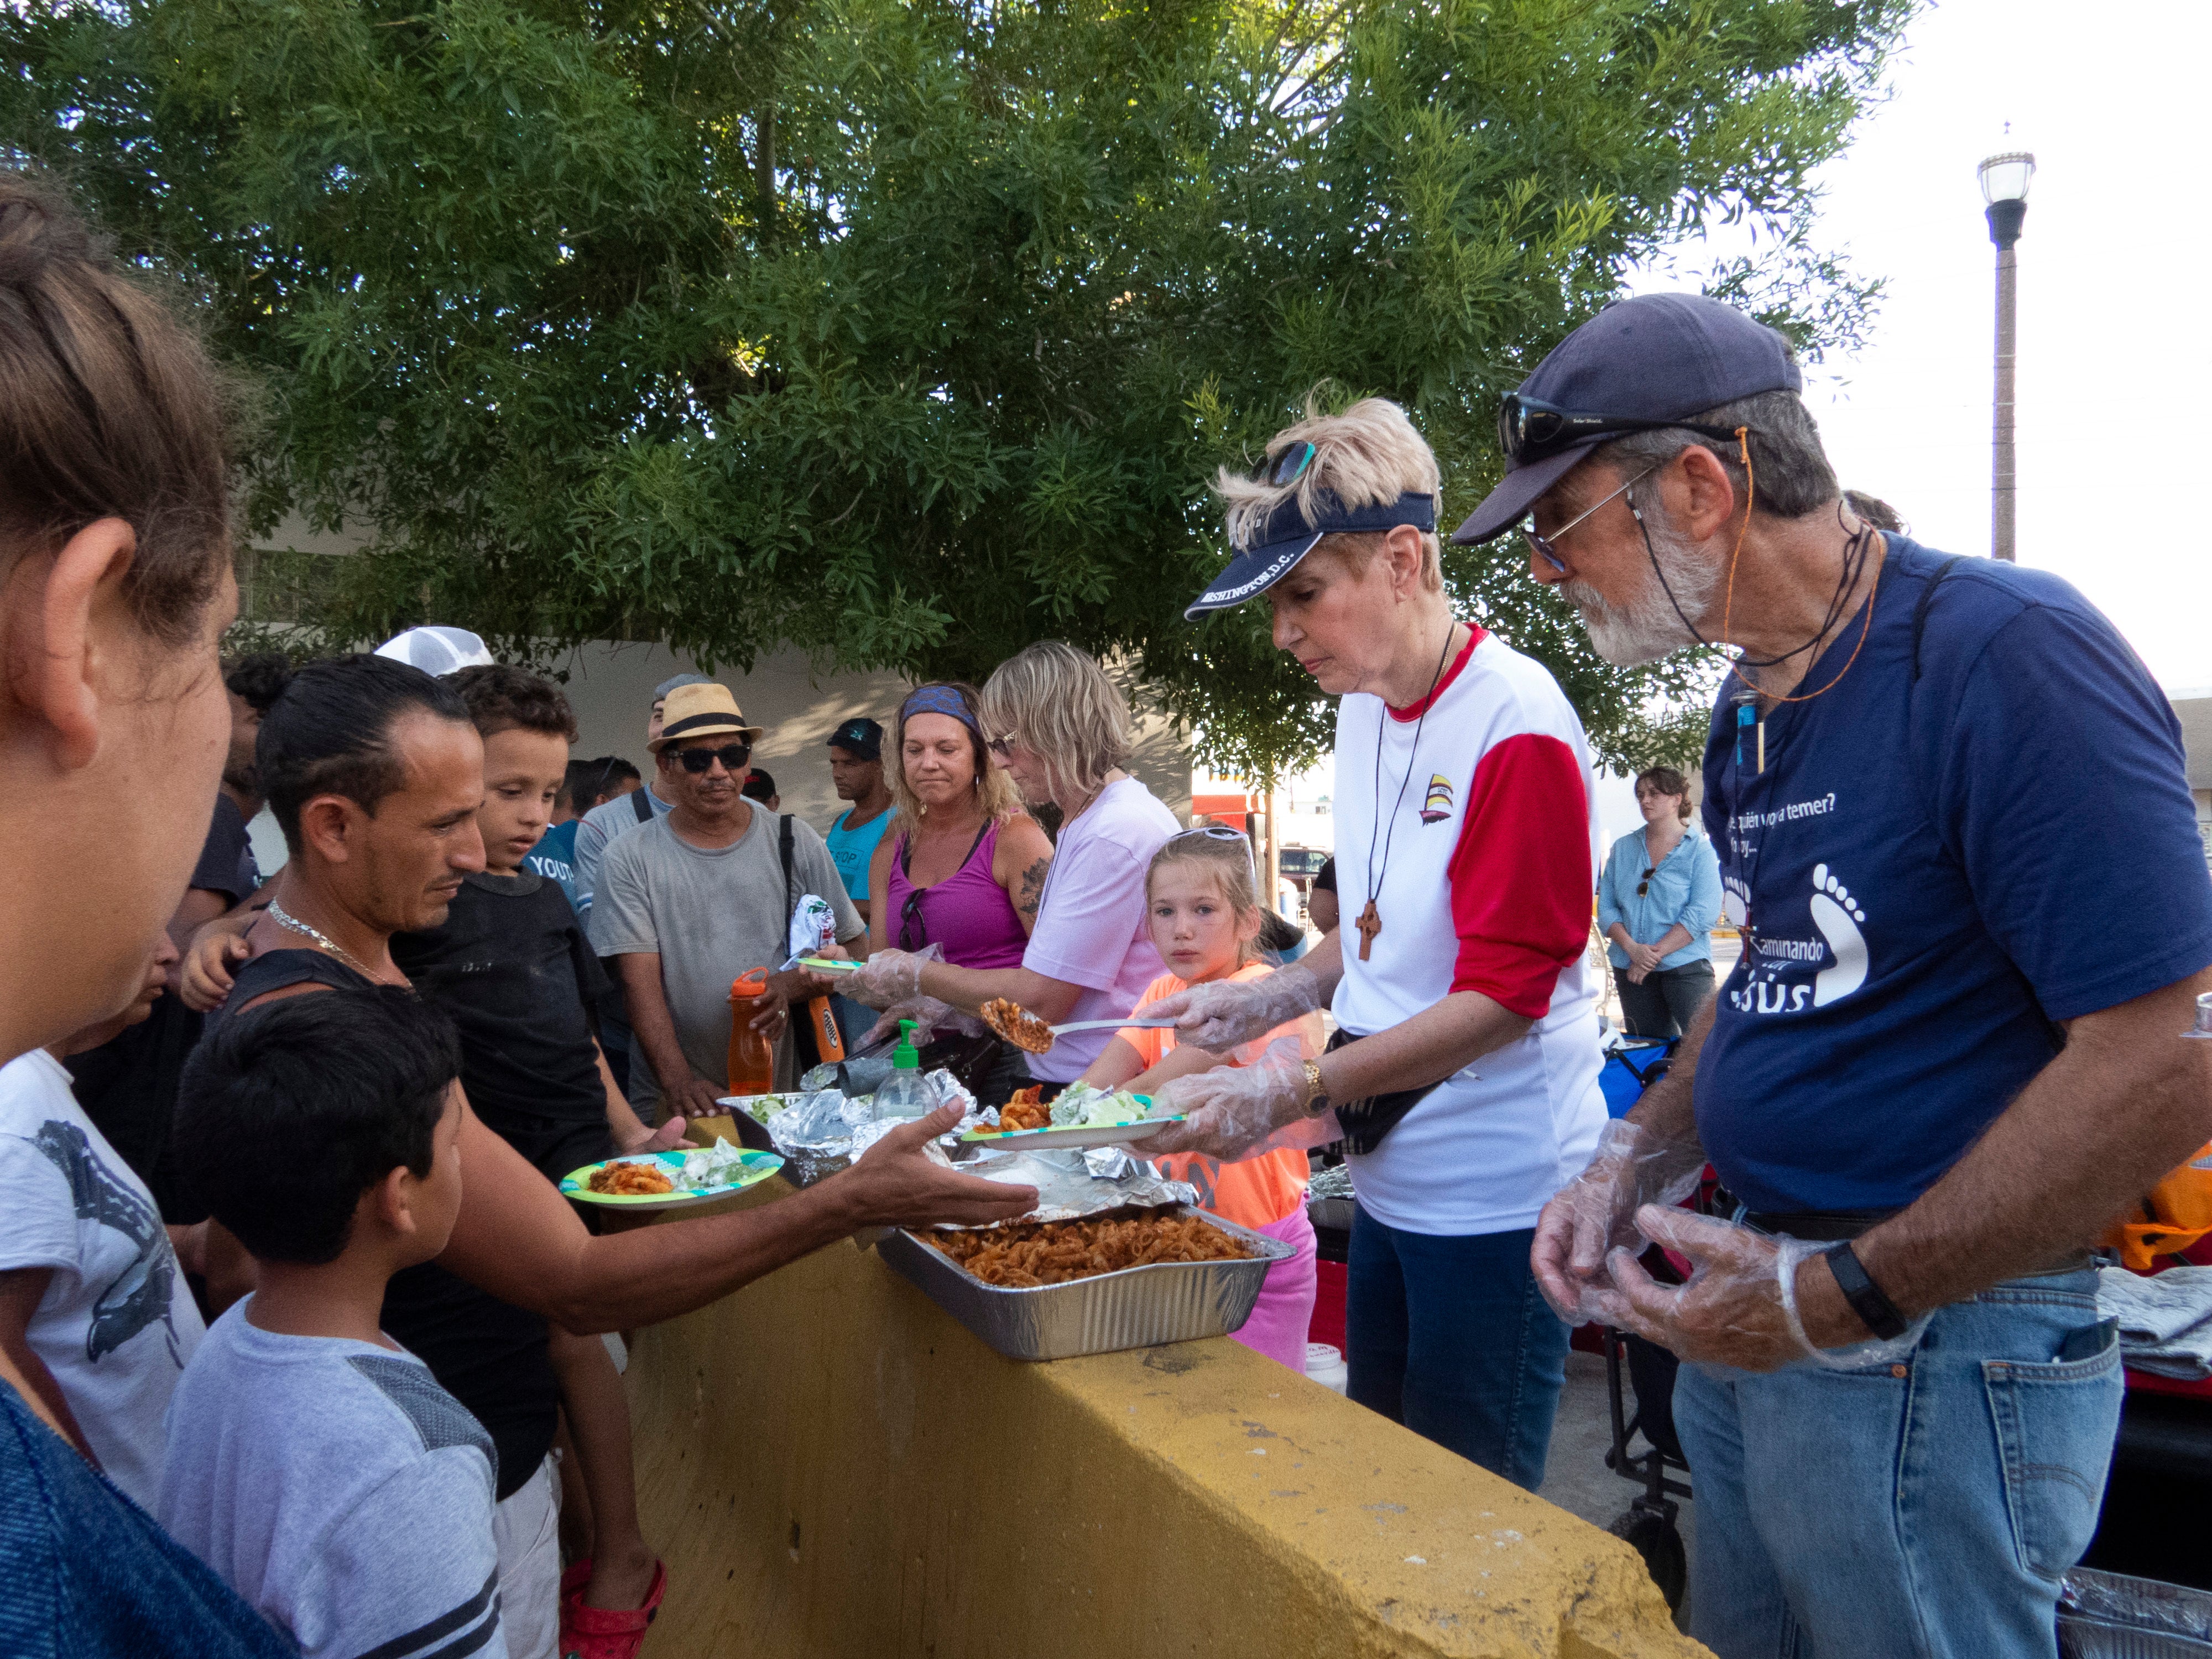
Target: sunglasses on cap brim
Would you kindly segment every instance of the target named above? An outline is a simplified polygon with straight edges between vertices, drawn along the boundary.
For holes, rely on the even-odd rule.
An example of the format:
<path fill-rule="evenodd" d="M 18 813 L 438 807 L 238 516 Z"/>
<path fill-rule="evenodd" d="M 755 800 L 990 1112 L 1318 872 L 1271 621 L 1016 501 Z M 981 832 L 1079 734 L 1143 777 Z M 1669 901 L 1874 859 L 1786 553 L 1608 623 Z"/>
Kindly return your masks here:
<path fill-rule="evenodd" d="M 1715 438 L 1735 439 L 1736 430 L 1686 420 L 1654 419 L 1567 410 L 1516 392 L 1506 395 L 1500 404 L 1498 419 L 1498 441 L 1502 452 L 1515 466 L 1525 466 L 1602 439 L 1644 430 L 1681 429 Z"/>
<path fill-rule="evenodd" d="M 685 772 L 695 775 L 704 775 L 716 760 L 720 760 L 726 769 L 733 774 L 745 768 L 750 759 L 750 745 L 746 744 L 732 744 L 715 748 L 686 748 L 676 751 L 676 757 Z"/>

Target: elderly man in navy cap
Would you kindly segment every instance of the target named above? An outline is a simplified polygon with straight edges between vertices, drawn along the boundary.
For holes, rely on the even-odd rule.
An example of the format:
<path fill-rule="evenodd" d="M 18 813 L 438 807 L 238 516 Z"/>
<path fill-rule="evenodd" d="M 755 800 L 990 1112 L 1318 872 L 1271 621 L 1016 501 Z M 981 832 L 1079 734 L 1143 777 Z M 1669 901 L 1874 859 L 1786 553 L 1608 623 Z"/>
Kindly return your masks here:
<path fill-rule="evenodd" d="M 2062 580 L 2008 564 L 1950 557 L 1863 521 L 1841 500 L 1784 337 L 1717 301 L 1669 294 L 1618 303 L 1566 338 L 1502 405 L 1505 478 L 1454 536 L 1468 544 L 1521 526 L 1534 576 L 1575 604 L 1602 655 L 1631 665 L 1696 643 L 1734 647 L 1705 749 L 1704 809 L 1744 951 L 1686 1036 L 1675 1065 L 1541 1215 L 1532 1254 L 1539 1281 L 1563 1315 L 1625 1326 L 1683 1358 L 1673 1414 L 1693 1472 L 1698 1515 L 1692 1632 L 1722 1656 L 2052 1654 L 2057 1586 L 2094 1531 L 2123 1389 L 2112 1325 L 2099 1317 L 2089 1246 L 2212 1131 L 2212 1046 L 2184 1041 L 2199 994 L 2212 988 L 2212 898 L 2172 711 L 2111 623 Z M 1711 1162 L 1728 1199 L 1711 1218 L 1671 1207 Z M 1635 1252 L 1661 1243 L 1696 1264 L 1689 1284 L 1658 1283 Z M 2052 817 L 2053 783 L 2088 809 Z"/>

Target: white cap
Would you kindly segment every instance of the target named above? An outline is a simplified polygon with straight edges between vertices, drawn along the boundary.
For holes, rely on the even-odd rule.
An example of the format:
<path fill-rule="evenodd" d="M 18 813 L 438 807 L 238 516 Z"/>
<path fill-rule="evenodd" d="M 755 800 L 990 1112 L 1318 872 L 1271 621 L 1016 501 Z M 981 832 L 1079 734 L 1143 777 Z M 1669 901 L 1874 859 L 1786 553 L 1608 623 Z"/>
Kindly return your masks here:
<path fill-rule="evenodd" d="M 494 665 L 495 659 L 479 636 L 470 630 L 448 626 L 425 626 L 410 629 L 379 646 L 374 654 L 414 665 L 434 676 L 442 676 L 469 666 Z"/>

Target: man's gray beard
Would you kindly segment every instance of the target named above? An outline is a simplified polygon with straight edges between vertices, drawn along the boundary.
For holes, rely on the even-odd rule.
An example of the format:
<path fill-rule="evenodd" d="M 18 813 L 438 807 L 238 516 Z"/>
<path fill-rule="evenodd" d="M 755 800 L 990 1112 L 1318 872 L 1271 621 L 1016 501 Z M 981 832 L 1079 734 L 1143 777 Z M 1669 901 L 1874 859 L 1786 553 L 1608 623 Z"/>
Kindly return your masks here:
<path fill-rule="evenodd" d="M 1615 605 L 1586 583 L 1562 580 L 1559 589 L 1577 607 L 1596 653 L 1614 665 L 1629 666 L 1653 661 L 1675 650 L 1700 642 L 1682 619 L 1704 623 L 1721 573 L 1699 556 L 1687 541 L 1655 523 L 1648 527 L 1652 552 L 1665 579 L 1665 588 L 1648 563 L 1639 568 L 1640 588 L 1626 604 Z"/>

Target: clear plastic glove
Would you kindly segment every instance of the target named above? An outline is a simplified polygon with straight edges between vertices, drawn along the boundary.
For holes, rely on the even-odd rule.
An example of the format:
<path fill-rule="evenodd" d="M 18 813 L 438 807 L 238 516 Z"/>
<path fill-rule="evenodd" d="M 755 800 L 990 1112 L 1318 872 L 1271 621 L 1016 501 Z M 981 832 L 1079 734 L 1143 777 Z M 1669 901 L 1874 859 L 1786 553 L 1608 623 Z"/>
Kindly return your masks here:
<path fill-rule="evenodd" d="M 915 1021 L 915 1042 L 918 1047 L 941 1035 L 979 1036 L 987 1030 L 979 1020 L 936 999 L 918 995 L 890 1006 L 860 1041 L 854 1052 L 865 1053 L 898 1038 L 902 1020 Z"/>
<path fill-rule="evenodd" d="M 1571 1325 L 1603 1318 L 1588 1301 L 1592 1289 L 1610 1288 L 1605 1275 L 1609 1253 L 1623 1247 L 1639 1253 L 1648 1241 L 1638 1233 L 1634 1218 L 1645 1206 L 1674 1206 L 1696 1188 L 1707 1159 L 1696 1144 L 1666 1140 L 1643 1126 L 1626 1120 L 1608 1121 L 1590 1162 L 1580 1176 L 1554 1195 L 1540 1215 L 1532 1247 L 1532 1264 L 1540 1288 L 1556 1313 Z"/>
<path fill-rule="evenodd" d="M 918 953 L 889 949 L 873 953 L 859 970 L 842 977 L 837 988 L 847 995 L 879 1011 L 920 996 L 921 973 L 925 963 L 941 959 L 941 948 L 933 943 Z"/>
<path fill-rule="evenodd" d="M 1270 1046 L 1261 1063 L 1241 1066 L 1224 1066 L 1173 1079 L 1153 1097 L 1156 1115 L 1188 1115 L 1184 1124 L 1171 1124 L 1142 1143 L 1146 1157 L 1172 1152 L 1193 1152 L 1233 1162 L 1279 1131 L 1305 1121 L 1308 1093 L 1303 1058 L 1296 1042 L 1286 1037 Z"/>
<path fill-rule="evenodd" d="M 1294 963 L 1261 978 L 1241 981 L 1220 981 L 1197 985 L 1146 1006 L 1146 1015 L 1176 1019 L 1177 1041 L 1221 1054 L 1266 1036 L 1270 1030 L 1322 1006 L 1318 977 L 1303 963 Z"/>
<path fill-rule="evenodd" d="M 204 930 L 197 934 L 183 955 L 177 974 L 178 994 L 187 1008 L 202 1014 L 214 1011 L 226 1001 L 234 983 L 234 970 L 246 961 L 250 950 L 246 939 L 238 933 Z"/>
<path fill-rule="evenodd" d="M 1796 1277 L 1805 1261 L 1828 1247 L 1785 1237 L 1767 1236 L 1741 1224 L 1675 1209 L 1648 1206 L 1636 1216 L 1637 1228 L 1650 1241 L 1690 1257 L 1694 1265 L 1691 1280 L 1680 1286 L 1662 1285 L 1645 1273 L 1628 1248 L 1615 1249 L 1609 1258 L 1612 1287 L 1592 1290 L 1587 1299 L 1604 1321 L 1663 1345 L 1682 1359 L 1767 1372 L 1800 1363 L 1843 1370 L 1898 1362 L 1916 1348 L 1929 1321 L 1925 1314 L 1893 1341 L 1873 1340 L 1832 1350 L 1816 1348 L 1806 1335 L 1796 1304 Z"/>

